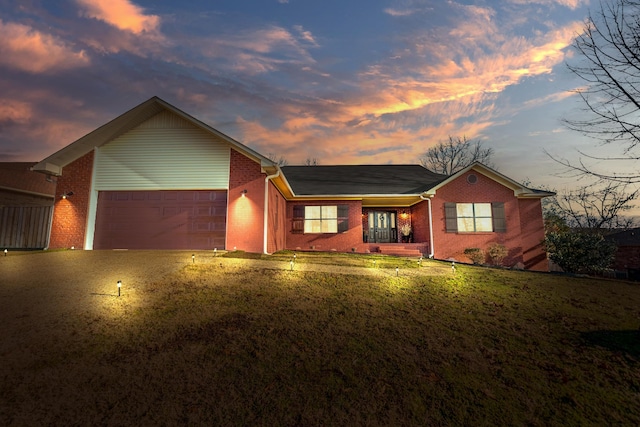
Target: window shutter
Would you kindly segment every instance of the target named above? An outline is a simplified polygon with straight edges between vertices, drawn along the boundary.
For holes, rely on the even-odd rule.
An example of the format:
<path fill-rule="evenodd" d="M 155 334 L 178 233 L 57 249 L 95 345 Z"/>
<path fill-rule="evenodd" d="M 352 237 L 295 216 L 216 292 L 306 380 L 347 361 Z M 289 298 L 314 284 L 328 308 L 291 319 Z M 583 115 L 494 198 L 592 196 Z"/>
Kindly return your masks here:
<path fill-rule="evenodd" d="M 349 225 L 348 216 L 349 210 L 349 206 L 347 205 L 338 205 L 337 209 L 338 213 L 338 232 L 342 233 L 348 231 Z"/>
<path fill-rule="evenodd" d="M 445 213 L 445 218 L 446 232 L 457 232 L 457 216 L 456 203 L 444 203 Z"/>
<path fill-rule="evenodd" d="M 292 231 L 292 233 L 298 234 L 302 234 L 304 231 L 304 227 L 305 205 L 294 205 L 293 208 Z"/>
<path fill-rule="evenodd" d="M 504 203 L 500 202 L 493 202 L 492 205 L 492 210 L 493 224 L 494 232 L 502 233 L 506 232 L 506 220 L 504 207 Z"/>

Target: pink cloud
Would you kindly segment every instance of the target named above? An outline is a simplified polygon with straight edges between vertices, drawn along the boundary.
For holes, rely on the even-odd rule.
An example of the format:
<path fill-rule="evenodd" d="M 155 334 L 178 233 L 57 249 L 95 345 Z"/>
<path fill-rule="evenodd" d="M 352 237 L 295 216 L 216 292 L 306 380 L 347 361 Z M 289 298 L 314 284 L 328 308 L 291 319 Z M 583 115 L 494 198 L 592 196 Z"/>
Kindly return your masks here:
<path fill-rule="evenodd" d="M 5 122 L 11 122 L 25 124 L 29 122 L 33 115 L 33 111 L 28 103 L 10 99 L 0 99 L 0 123 Z"/>
<path fill-rule="evenodd" d="M 103 21 L 121 30 L 129 31 L 135 34 L 158 32 L 160 24 L 160 16 L 144 14 L 144 9 L 127 0 L 76 0 L 79 5 L 84 9 L 83 15 L 92 18 Z"/>
<path fill-rule="evenodd" d="M 62 40 L 54 36 L 44 33 L 26 25 L 8 22 L 7 24 L 0 19 L 0 64 L 13 68 L 33 73 L 41 73 L 58 70 L 77 68 L 89 65 L 90 59 L 83 50 L 77 51 L 73 49 Z"/>

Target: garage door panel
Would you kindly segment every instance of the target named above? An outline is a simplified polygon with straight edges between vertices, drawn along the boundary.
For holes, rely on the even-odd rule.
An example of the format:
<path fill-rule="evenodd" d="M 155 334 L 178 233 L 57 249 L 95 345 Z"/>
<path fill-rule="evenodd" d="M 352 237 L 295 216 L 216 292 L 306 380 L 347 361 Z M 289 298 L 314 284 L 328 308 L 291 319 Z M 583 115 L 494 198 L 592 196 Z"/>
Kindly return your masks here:
<path fill-rule="evenodd" d="M 226 226 L 226 190 L 217 191 L 99 191 L 94 242 L 94 249 L 209 249 L 213 248 L 224 249 Z"/>

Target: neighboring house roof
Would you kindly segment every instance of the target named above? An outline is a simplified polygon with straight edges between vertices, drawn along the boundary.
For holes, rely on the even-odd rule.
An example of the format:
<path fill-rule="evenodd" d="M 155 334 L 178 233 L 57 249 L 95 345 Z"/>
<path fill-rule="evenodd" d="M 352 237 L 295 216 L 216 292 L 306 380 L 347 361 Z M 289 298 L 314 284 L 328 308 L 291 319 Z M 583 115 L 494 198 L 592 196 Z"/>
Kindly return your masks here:
<path fill-rule="evenodd" d="M 91 151 L 95 148 L 103 145 L 131 130 L 162 111 L 169 111 L 188 121 L 195 126 L 224 140 L 229 143 L 231 147 L 260 162 L 263 168 L 272 174 L 278 168 L 273 161 L 226 135 L 209 126 L 163 100 L 154 96 L 95 130 L 84 136 L 43 160 L 33 166 L 33 170 L 53 175 L 61 175 L 63 167 Z"/>
<path fill-rule="evenodd" d="M 419 195 L 448 177 L 434 173 L 419 165 L 336 165 L 334 166 L 286 166 L 280 167 L 295 196 L 330 196 L 393 195 Z"/>
<path fill-rule="evenodd" d="M 605 236 L 606 239 L 614 241 L 618 246 L 640 246 L 640 228 L 634 228 L 632 229 L 626 230 L 613 233 Z"/>
<path fill-rule="evenodd" d="M 0 162 L 0 189 L 39 196 L 48 197 L 54 197 L 56 187 L 56 183 L 52 180 L 41 174 L 32 172 L 31 169 L 37 162 Z"/>

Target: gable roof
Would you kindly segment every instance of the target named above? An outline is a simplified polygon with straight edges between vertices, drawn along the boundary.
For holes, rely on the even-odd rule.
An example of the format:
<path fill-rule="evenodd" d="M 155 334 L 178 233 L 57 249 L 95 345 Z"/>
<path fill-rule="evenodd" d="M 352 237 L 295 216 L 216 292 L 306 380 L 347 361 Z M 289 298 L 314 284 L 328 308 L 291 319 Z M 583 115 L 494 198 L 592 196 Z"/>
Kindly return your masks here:
<path fill-rule="evenodd" d="M 431 196 L 436 194 L 437 190 L 470 171 L 473 170 L 497 182 L 514 191 L 514 196 L 521 198 L 542 198 L 555 195 L 555 193 L 542 190 L 532 189 L 525 186 L 511 179 L 491 168 L 479 162 L 474 162 L 474 163 L 455 173 L 435 185 L 429 189 L 425 193 Z"/>
<path fill-rule="evenodd" d="M 430 171 L 419 165 L 336 165 L 334 166 L 282 166 L 281 169 L 294 195 L 299 196 L 356 196 L 385 195 L 419 195 L 448 177 Z"/>
<path fill-rule="evenodd" d="M 142 103 L 70 144 L 48 157 L 34 165 L 32 170 L 53 175 L 61 175 L 63 167 L 91 151 L 96 147 L 100 147 L 141 124 L 162 111 L 168 111 L 186 120 L 195 126 L 224 140 L 233 148 L 260 163 L 262 167 L 274 173 L 278 168 L 274 162 L 246 146 L 193 117 L 156 96 Z"/>
<path fill-rule="evenodd" d="M 43 175 L 32 172 L 31 169 L 37 162 L 0 162 L 0 189 L 46 197 L 54 197 L 56 187 L 56 183 Z"/>
<path fill-rule="evenodd" d="M 435 173 L 419 165 L 352 165 L 330 166 L 283 166 L 281 169 L 294 197 L 312 196 L 319 197 L 338 196 L 343 197 L 374 196 L 432 196 L 436 194 L 437 190 L 471 170 L 480 173 L 514 191 L 514 196 L 522 198 L 540 198 L 554 195 L 555 193 L 529 188 L 478 162 L 477 162 L 449 176 Z"/>

